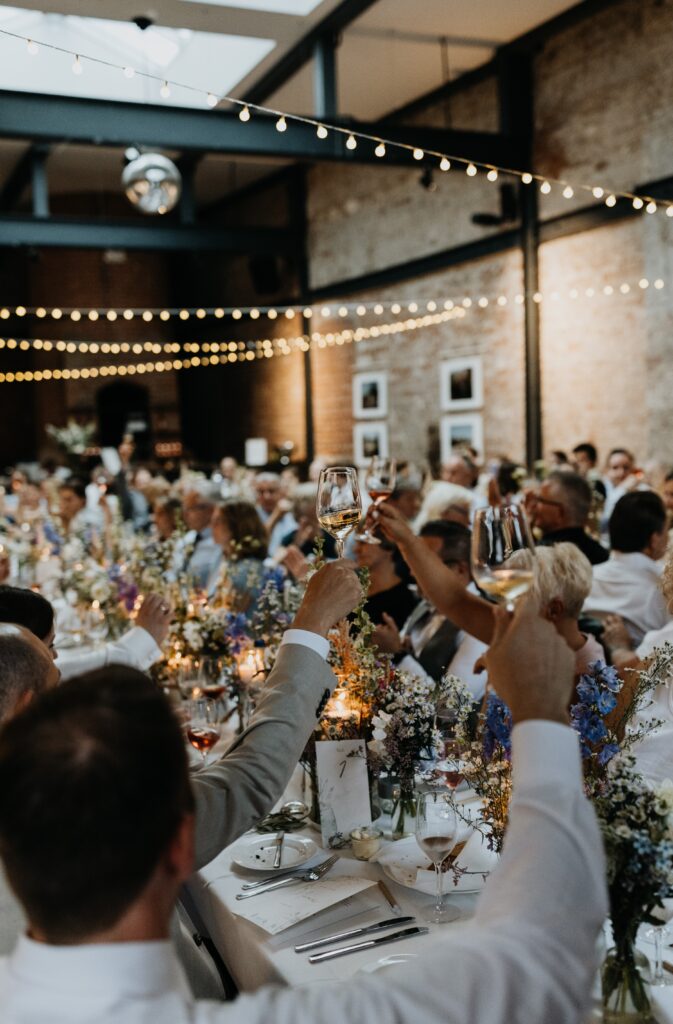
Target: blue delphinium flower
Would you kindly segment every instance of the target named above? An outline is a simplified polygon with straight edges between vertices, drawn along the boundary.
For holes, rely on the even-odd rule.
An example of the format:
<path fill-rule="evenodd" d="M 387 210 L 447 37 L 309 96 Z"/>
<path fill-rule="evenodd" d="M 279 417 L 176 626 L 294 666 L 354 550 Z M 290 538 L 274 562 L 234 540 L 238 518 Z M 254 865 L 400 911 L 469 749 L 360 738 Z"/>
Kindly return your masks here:
<path fill-rule="evenodd" d="M 502 747 L 504 756 L 509 759 L 511 752 L 511 739 L 512 719 L 509 707 L 497 696 L 489 690 L 486 700 L 483 735 L 483 747 L 485 759 L 490 760 L 493 755 L 496 743 Z"/>

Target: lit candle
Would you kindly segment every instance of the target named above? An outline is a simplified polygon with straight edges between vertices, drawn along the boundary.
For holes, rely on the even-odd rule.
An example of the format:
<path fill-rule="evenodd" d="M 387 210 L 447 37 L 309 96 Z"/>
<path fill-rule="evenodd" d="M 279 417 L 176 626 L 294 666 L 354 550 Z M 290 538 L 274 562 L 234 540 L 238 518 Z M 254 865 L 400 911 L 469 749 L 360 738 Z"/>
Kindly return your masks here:
<path fill-rule="evenodd" d="M 264 670 L 263 652 L 256 648 L 252 648 L 240 653 L 237 657 L 237 665 L 239 678 L 242 684 L 248 686 L 252 684 L 260 685 L 264 678 Z"/>

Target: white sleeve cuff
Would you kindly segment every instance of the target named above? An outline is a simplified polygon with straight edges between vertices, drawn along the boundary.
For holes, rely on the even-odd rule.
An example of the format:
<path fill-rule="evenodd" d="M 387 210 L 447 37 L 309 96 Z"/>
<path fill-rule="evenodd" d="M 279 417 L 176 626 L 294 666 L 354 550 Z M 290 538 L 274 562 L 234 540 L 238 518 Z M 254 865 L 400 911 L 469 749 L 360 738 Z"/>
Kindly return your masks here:
<path fill-rule="evenodd" d="M 281 647 L 287 644 L 294 644 L 307 647 L 326 660 L 328 656 L 330 647 L 329 641 L 320 635 L 307 630 L 290 628 L 284 634 L 281 643 Z"/>
<path fill-rule="evenodd" d="M 143 672 L 162 657 L 162 651 L 149 632 L 142 627 L 135 626 L 113 643 L 107 646 L 108 655 L 107 660 L 108 664 L 115 661 L 115 655 L 119 658 L 120 648 L 124 655 L 123 659 L 125 663 L 135 664 Z"/>
<path fill-rule="evenodd" d="M 512 734 L 512 770 L 513 790 L 515 794 L 521 787 L 533 785 L 539 786 L 582 787 L 582 770 L 577 733 L 568 726 L 546 720 L 530 720 L 515 725 Z"/>

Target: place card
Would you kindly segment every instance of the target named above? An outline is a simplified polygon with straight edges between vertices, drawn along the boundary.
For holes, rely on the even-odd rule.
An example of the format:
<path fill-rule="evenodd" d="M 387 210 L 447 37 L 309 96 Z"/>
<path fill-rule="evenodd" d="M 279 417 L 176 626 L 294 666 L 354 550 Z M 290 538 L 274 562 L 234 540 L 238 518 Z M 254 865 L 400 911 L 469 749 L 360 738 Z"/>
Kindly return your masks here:
<path fill-rule="evenodd" d="M 353 740 L 321 741 L 315 744 L 322 838 L 325 849 L 340 845 L 342 840 L 348 840 L 351 830 L 358 826 L 371 824 L 371 810 L 365 740 Z"/>
<path fill-rule="evenodd" d="M 253 899 L 236 902 L 235 914 L 257 925 L 272 935 L 276 935 L 286 929 L 375 885 L 371 879 L 347 876 L 337 876 L 332 878 L 325 877 L 316 882 L 295 884 L 287 887 L 261 894 Z"/>

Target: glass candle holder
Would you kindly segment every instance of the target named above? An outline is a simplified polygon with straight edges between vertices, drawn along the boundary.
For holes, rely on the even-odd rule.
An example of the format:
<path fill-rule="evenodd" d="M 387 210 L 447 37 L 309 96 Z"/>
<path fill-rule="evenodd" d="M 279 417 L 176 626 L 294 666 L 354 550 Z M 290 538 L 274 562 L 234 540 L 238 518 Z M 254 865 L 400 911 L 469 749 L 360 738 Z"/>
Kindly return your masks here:
<path fill-rule="evenodd" d="M 383 834 L 381 830 L 373 826 L 361 826 L 350 831 L 351 848 L 356 859 L 367 861 L 379 850 Z"/>

